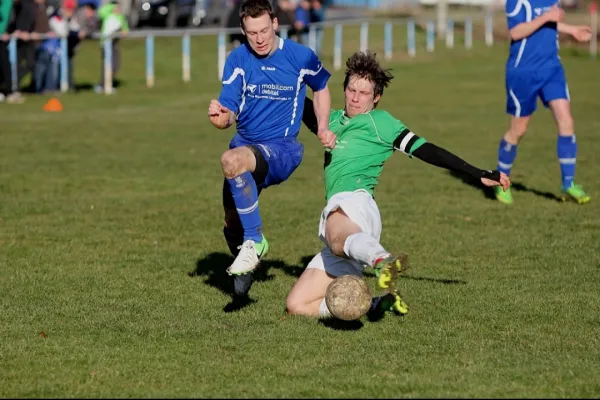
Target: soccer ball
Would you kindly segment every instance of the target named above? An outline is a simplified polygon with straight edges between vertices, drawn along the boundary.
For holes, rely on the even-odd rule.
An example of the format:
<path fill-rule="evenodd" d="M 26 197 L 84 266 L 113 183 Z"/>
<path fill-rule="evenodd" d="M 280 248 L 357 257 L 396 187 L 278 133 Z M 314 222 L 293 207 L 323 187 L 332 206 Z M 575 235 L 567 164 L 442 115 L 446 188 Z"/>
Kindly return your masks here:
<path fill-rule="evenodd" d="M 351 275 L 342 275 L 329 284 L 326 292 L 325 299 L 327 307 L 333 316 L 339 319 L 347 321 L 357 320 L 364 316 L 368 311 L 371 304 L 371 293 L 366 283 L 359 277 Z"/>

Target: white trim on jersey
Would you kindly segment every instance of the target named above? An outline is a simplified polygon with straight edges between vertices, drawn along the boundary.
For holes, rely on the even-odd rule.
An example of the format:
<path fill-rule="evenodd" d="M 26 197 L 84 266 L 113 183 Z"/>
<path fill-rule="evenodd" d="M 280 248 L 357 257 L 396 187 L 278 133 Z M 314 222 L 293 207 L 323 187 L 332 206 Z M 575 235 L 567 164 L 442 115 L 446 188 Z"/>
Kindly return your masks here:
<path fill-rule="evenodd" d="M 521 115 L 521 107 L 520 103 L 517 98 L 512 89 L 509 89 L 509 94 L 514 103 L 516 108 L 515 112 L 515 116 L 518 117 L 522 116 Z"/>
<path fill-rule="evenodd" d="M 278 47 L 279 49 L 283 49 L 284 45 L 284 39 L 280 38 L 279 37 L 279 42 Z"/>
<path fill-rule="evenodd" d="M 518 0 L 517 4 L 512 12 L 506 14 L 509 18 L 517 15 L 521 10 L 522 7 L 525 7 L 525 15 L 526 19 L 525 22 L 530 22 L 532 19 L 532 10 L 531 3 L 527 0 Z M 521 43 L 517 57 L 515 61 L 514 68 L 518 67 L 527 43 L 528 38 L 521 39 Z"/>
<path fill-rule="evenodd" d="M 303 80 L 305 75 L 316 76 L 323 68 L 322 64 L 317 71 L 307 69 L 301 69 L 298 77 L 297 84 L 296 93 L 294 98 L 293 107 L 292 117 L 291 119 L 290 126 L 294 125 L 298 104 L 298 98 L 301 88 L 301 84 Z M 289 132 L 289 127 L 285 131 L 285 136 L 287 136 Z"/>
<path fill-rule="evenodd" d="M 236 67 L 233 72 L 230 78 L 221 82 L 225 85 L 228 85 L 234 82 L 237 77 L 237 76 L 241 76 L 243 85 L 242 92 L 242 99 L 239 108 L 238 112 L 236 114 L 236 119 L 243 110 L 245 103 L 246 84 L 245 77 L 245 72 L 242 68 L 238 68 Z"/>

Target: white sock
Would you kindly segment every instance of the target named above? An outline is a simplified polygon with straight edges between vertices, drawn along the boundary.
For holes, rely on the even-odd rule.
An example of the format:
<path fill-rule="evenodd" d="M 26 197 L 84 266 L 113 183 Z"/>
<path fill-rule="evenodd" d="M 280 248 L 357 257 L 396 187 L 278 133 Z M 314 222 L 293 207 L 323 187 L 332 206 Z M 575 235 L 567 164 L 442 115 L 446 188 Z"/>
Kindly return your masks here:
<path fill-rule="evenodd" d="M 320 302 L 319 310 L 319 314 L 320 318 L 330 318 L 333 316 L 332 315 L 328 308 L 326 304 L 325 298 L 324 297 L 321 303 Z"/>
<path fill-rule="evenodd" d="M 349 235 L 344 244 L 344 253 L 350 258 L 372 267 L 374 267 L 374 262 L 379 259 L 389 257 L 390 253 L 386 251 L 376 239 L 369 235 L 363 232 Z"/>

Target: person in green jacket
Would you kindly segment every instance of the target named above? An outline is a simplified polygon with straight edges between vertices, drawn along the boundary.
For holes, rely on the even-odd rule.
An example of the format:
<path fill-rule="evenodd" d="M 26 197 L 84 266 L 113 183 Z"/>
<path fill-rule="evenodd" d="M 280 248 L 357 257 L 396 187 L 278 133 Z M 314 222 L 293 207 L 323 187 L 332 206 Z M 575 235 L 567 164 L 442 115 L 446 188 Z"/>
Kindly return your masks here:
<path fill-rule="evenodd" d="M 113 0 L 108 4 L 104 5 L 99 8 L 97 14 L 100 22 L 101 44 L 101 58 L 102 62 L 100 83 L 96 88 L 96 93 L 101 93 L 104 91 L 105 77 L 104 62 L 105 58 L 104 49 L 104 44 L 105 40 L 112 40 L 112 77 L 113 81 L 110 88 L 114 88 L 115 78 L 120 66 L 120 48 L 119 44 L 121 35 L 126 35 L 129 30 L 127 19 L 122 13 L 117 0 Z"/>

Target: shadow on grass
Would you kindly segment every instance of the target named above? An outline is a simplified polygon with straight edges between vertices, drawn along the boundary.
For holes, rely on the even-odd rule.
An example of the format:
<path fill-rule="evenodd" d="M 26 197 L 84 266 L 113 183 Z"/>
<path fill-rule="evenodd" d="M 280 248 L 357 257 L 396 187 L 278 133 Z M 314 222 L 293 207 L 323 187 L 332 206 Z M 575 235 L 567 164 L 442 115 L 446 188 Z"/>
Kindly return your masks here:
<path fill-rule="evenodd" d="M 274 276 L 268 272 L 272 269 L 278 269 L 290 276 L 299 277 L 310 260 L 313 256 L 306 256 L 302 257 L 303 266 L 290 265 L 278 259 L 273 260 L 269 259 L 263 260 L 256 269 L 251 274 L 231 276 L 225 270 L 234 262 L 234 257 L 225 253 L 214 252 L 201 259 L 197 260 L 195 269 L 187 274 L 191 277 L 205 277 L 204 283 L 219 290 L 223 293 L 231 296 L 231 300 L 222 310 L 227 313 L 238 311 L 256 302 L 257 301 L 249 296 L 249 292 L 253 283 L 270 281 L 274 279 Z"/>
<path fill-rule="evenodd" d="M 420 281 L 426 281 L 435 283 L 439 283 L 447 285 L 462 285 L 467 284 L 467 281 L 456 279 L 437 278 L 420 276 L 404 275 L 399 276 L 403 279 L 406 279 Z"/>
<path fill-rule="evenodd" d="M 467 176 L 463 174 L 452 171 L 448 171 L 449 175 L 454 178 L 461 181 L 463 183 L 481 191 L 485 198 L 489 200 L 496 200 L 494 192 L 492 188 L 487 187 L 482 184 L 480 180 Z"/>
<path fill-rule="evenodd" d="M 530 188 L 518 182 L 512 182 L 511 187 L 512 189 L 516 191 L 527 192 L 532 193 L 538 196 L 543 197 L 547 199 L 560 202 L 562 201 L 560 197 L 556 196 L 554 193 L 541 191 L 533 188 Z"/>
<path fill-rule="evenodd" d="M 495 196 L 493 188 L 484 186 L 479 180 L 462 174 L 451 171 L 449 171 L 449 175 L 461 181 L 466 184 L 482 191 L 486 199 L 495 200 Z M 518 192 L 526 192 L 554 201 L 561 201 L 560 197 L 556 196 L 554 193 L 542 191 L 527 186 L 519 182 L 513 181 L 511 184 L 511 189 Z"/>
<path fill-rule="evenodd" d="M 328 318 L 326 319 L 319 319 L 318 322 L 322 325 L 333 330 L 350 331 L 355 331 L 360 329 L 365 325 L 360 320 L 348 321 L 341 320 L 334 318 Z"/>

